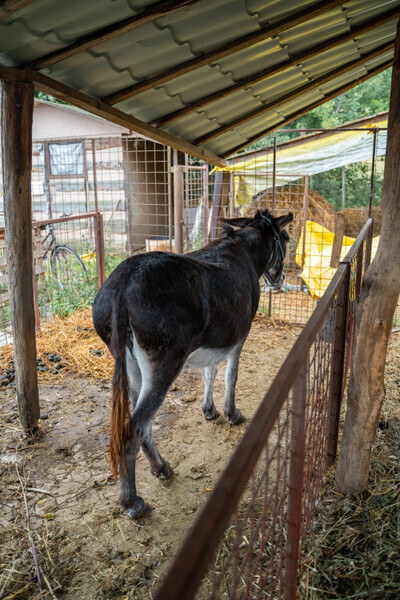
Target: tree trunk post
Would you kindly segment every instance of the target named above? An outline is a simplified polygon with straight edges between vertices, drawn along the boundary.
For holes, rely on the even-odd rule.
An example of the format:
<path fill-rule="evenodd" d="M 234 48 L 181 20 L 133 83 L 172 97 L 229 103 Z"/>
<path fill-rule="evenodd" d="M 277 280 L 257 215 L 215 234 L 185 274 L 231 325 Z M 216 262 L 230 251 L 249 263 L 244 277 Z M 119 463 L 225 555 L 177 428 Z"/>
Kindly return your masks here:
<path fill-rule="evenodd" d="M 14 355 L 16 378 L 16 390 L 18 402 L 20 422 L 25 429 L 32 431 L 37 427 L 40 414 L 36 360 L 35 317 L 33 277 L 32 221 L 31 188 L 32 121 L 34 88 L 32 84 L 24 82 L 2 81 L 2 113 L 1 120 L 3 175 L 4 179 L 4 202 L 7 263 L 8 267 L 10 302 L 14 347 Z"/>
<path fill-rule="evenodd" d="M 382 224 L 380 242 L 375 258 L 365 273 L 357 314 L 356 333 L 348 391 L 347 411 L 335 483 L 336 490 L 342 493 L 358 493 L 367 488 L 372 446 L 374 442 L 381 408 L 385 396 L 384 383 L 384 374 L 388 342 L 392 327 L 392 321 L 400 290 L 400 237 L 399 233 L 400 211 L 399 191 L 400 187 L 400 23 L 399 21 L 396 36 L 388 126 L 387 148 L 382 199 Z"/>

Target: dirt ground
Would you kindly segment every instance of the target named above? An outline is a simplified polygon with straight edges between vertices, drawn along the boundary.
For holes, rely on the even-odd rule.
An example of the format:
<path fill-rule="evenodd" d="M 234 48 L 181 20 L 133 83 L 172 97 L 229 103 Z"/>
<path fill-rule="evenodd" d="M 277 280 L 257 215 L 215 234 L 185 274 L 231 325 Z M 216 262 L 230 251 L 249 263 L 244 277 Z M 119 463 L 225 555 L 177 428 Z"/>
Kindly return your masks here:
<path fill-rule="evenodd" d="M 242 354 L 237 391 L 237 404 L 248 421 L 236 427 L 230 426 L 221 415 L 213 422 L 203 420 L 201 409 L 203 384 L 200 372 L 186 371 L 175 382 L 153 422 L 154 433 L 162 455 L 169 461 L 174 471 L 173 479 L 163 482 L 151 476 L 145 456 L 139 455 L 137 474 L 138 491 L 153 509 L 139 520 L 131 521 L 118 507 L 118 485 L 111 477 L 107 459 L 110 382 L 70 376 L 57 384 L 50 380 L 40 386 L 41 418 L 39 435 L 32 441 L 23 438 L 18 418 L 14 387 L 0 391 L 0 429 L 1 433 L 0 468 L 0 600 L 41 598 L 35 574 L 41 572 L 42 597 L 73 600 L 144 599 L 152 598 L 162 577 L 199 509 L 206 499 L 261 399 L 300 331 L 296 326 L 279 326 L 259 315 L 254 323 Z M 221 367 L 215 386 L 216 407 L 222 409 L 223 371 Z"/>

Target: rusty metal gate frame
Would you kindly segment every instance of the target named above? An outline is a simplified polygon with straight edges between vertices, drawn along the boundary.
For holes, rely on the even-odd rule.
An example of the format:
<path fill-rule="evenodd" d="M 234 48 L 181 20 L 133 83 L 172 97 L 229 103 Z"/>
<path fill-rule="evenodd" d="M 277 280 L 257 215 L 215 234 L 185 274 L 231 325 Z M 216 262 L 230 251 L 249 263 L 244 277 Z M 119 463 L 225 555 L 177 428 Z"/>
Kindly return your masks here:
<path fill-rule="evenodd" d="M 326 291 L 283 364 L 210 496 L 185 540 L 155 596 L 157 600 L 189 600 L 194 598 L 206 572 L 209 588 L 201 597 L 218 598 L 222 596 L 221 585 L 225 585 L 223 597 L 238 598 L 260 598 L 271 597 L 292 600 L 296 598 L 297 581 L 303 546 L 327 468 L 334 463 L 336 455 L 340 409 L 346 377 L 350 362 L 355 330 L 355 312 L 360 293 L 363 274 L 370 261 L 373 224 L 373 219 L 368 219 L 347 256 L 340 264 Z M 237 537 L 231 541 L 224 565 L 217 565 L 215 555 L 219 543 L 228 530 L 229 522 L 231 531 L 237 528 Z M 272 471 L 270 459 L 256 483 L 256 465 L 262 456 L 271 454 L 279 452 Z M 278 429 L 277 439 L 272 449 L 270 437 L 274 427 Z M 256 499 L 256 488 L 259 493 L 261 487 L 270 498 Z M 270 485 L 271 474 L 277 478 L 282 477 L 282 482 Z M 245 527 L 252 519 L 250 530 L 246 535 Z M 278 458 L 285 451 L 287 458 Z M 230 584 L 222 582 L 225 576 Z M 256 517 L 256 509 L 262 512 Z"/>

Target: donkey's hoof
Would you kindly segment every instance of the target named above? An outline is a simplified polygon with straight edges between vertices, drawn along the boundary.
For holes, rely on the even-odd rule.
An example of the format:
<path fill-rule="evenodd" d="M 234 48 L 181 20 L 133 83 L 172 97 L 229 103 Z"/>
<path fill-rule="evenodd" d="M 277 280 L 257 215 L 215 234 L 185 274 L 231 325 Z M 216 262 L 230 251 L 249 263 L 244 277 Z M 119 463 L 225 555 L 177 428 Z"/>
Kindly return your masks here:
<path fill-rule="evenodd" d="M 228 422 L 233 425 L 237 425 L 240 424 L 245 421 L 245 417 L 242 414 L 239 409 L 235 409 L 235 410 L 232 416 L 226 415 L 228 414 L 225 415 Z"/>
<path fill-rule="evenodd" d="M 158 471 L 157 472 L 153 471 L 153 474 L 158 478 L 164 480 L 168 479 L 173 475 L 173 471 L 170 465 L 167 461 L 165 461 L 163 467 Z"/>
<path fill-rule="evenodd" d="M 125 512 L 132 520 L 146 513 L 150 507 L 144 501 L 140 496 L 136 496 L 132 505 L 126 508 L 125 507 Z"/>
<path fill-rule="evenodd" d="M 214 404 L 211 410 L 204 410 L 203 408 L 203 414 L 206 420 L 213 420 L 219 415 Z"/>

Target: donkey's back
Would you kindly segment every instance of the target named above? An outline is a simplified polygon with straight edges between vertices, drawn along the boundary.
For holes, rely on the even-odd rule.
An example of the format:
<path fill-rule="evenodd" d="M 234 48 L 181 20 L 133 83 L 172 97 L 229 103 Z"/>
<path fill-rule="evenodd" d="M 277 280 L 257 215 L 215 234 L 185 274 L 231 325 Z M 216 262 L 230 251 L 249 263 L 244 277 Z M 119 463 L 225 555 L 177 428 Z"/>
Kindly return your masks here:
<path fill-rule="evenodd" d="M 139 345 L 153 356 L 161 355 L 173 346 L 181 347 L 187 357 L 194 350 L 202 346 L 210 348 L 227 348 L 248 332 L 259 302 L 259 286 L 256 271 L 249 268 L 242 270 L 238 253 L 227 259 L 214 261 L 207 253 L 185 256 L 159 252 L 153 252 L 129 258 L 119 265 L 110 276 L 96 297 L 93 308 L 93 320 L 96 331 L 114 354 L 116 350 L 111 343 L 113 323 L 115 327 L 128 327 L 123 331 L 119 331 L 119 338 L 129 332 L 125 342 L 129 345 L 133 334 Z"/>

